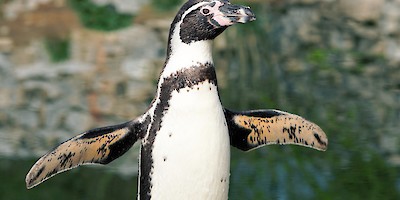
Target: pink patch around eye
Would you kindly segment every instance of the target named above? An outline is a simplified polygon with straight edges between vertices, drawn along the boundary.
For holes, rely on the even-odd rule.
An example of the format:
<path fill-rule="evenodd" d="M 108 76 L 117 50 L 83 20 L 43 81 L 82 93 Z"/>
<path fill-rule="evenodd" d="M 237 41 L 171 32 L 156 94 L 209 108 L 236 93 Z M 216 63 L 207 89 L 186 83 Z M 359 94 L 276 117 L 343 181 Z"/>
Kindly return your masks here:
<path fill-rule="evenodd" d="M 219 9 L 223 4 L 221 2 L 217 1 L 213 7 L 209 6 L 204 7 L 204 9 L 208 9 L 214 16 L 211 18 L 214 20 L 221 26 L 229 26 L 233 24 L 228 18 L 223 16 L 223 15 Z"/>

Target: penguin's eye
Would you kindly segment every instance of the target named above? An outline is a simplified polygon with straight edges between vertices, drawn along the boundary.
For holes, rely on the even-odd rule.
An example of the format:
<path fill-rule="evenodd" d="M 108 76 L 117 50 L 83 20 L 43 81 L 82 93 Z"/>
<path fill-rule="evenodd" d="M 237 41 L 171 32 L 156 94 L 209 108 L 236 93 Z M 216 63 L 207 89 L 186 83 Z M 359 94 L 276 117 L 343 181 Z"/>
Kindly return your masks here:
<path fill-rule="evenodd" d="M 211 11 L 207 8 L 203 8 L 202 10 L 201 8 L 201 13 L 204 15 L 208 15 L 210 12 Z"/>

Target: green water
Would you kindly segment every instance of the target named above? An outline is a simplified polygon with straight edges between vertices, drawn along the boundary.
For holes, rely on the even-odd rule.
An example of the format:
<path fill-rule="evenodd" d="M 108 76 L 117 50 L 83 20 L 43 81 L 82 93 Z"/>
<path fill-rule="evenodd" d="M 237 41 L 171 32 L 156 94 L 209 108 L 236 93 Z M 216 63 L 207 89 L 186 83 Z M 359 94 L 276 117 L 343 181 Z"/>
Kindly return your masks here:
<path fill-rule="evenodd" d="M 372 155 L 366 160 L 354 153 L 350 160 L 348 167 L 341 167 L 342 163 L 325 158 L 334 156 L 334 152 L 316 152 L 312 150 L 293 147 L 286 148 L 277 146 L 268 149 L 255 151 L 248 153 L 241 152 L 233 149 L 233 154 L 231 174 L 230 199 L 339 199 L 399 199 L 399 193 L 396 187 L 399 175 L 398 169 L 389 166 L 377 155 Z M 137 177 L 123 177 L 109 171 L 109 168 L 100 166 L 92 167 L 84 166 L 58 175 L 30 190 L 26 190 L 24 179 L 27 172 L 35 160 L 20 160 L 2 159 L 0 165 L 0 179 L 2 183 L 0 187 L 0 199 L 9 200 L 38 199 L 42 200 L 51 199 L 135 199 L 137 191 Z"/>
<path fill-rule="evenodd" d="M 25 175 L 36 160 L 19 160 L 1 159 L 0 168 L 0 179 L 2 182 L 0 185 L 0 199 L 5 200 L 46 200 L 55 199 L 59 200 L 76 199 L 88 200 L 97 199 L 135 199 L 136 197 L 137 184 L 136 177 L 123 178 L 113 173 L 107 171 L 106 168 L 97 167 L 80 167 L 65 173 L 61 173 L 37 187 L 33 189 L 27 190 L 25 187 Z"/>

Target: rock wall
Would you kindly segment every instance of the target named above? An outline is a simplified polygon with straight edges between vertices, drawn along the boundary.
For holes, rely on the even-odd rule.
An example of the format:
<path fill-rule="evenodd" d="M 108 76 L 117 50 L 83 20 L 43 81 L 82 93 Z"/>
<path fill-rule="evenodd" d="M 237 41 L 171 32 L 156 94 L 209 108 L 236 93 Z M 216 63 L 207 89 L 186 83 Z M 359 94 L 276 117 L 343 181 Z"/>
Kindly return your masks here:
<path fill-rule="evenodd" d="M 141 114 L 153 97 L 156 79 L 164 60 L 166 39 L 169 25 L 175 11 L 162 15 L 156 14 L 155 18 L 137 18 L 130 27 L 114 32 L 98 32 L 81 27 L 73 11 L 67 7 L 63 1 L 42 1 L 28 9 L 23 9 L 12 3 L 1 6 L 4 15 L 11 15 L 0 20 L 0 156 L 37 156 L 44 153 L 56 144 L 90 128 L 123 122 Z M 374 139 L 378 148 L 394 163 L 400 164 L 399 150 L 400 136 L 400 11 L 400 0 L 260 0 L 253 3 L 258 15 L 257 26 L 262 32 L 251 37 L 243 36 L 235 28 L 217 40 L 215 54 L 221 53 L 219 82 L 223 87 L 225 78 L 229 79 L 225 69 L 235 69 L 235 64 L 230 65 L 223 53 L 225 48 L 231 48 L 235 51 L 242 47 L 228 41 L 233 38 L 244 43 L 252 42 L 251 38 L 257 38 L 264 54 L 256 55 L 258 59 L 267 60 L 258 67 L 271 68 L 274 80 L 284 80 L 276 88 L 278 102 L 289 110 L 297 108 L 303 113 L 313 109 L 322 120 L 329 121 L 332 114 L 338 124 L 353 120 L 357 125 L 348 134 L 359 134 L 360 140 Z M 68 39 L 70 56 L 68 60 L 57 63 L 52 62 L 45 44 L 46 37 Z M 63 12 L 62 23 L 50 23 L 46 16 L 53 8 Z M 148 13 L 148 9 L 141 0 L 140 9 L 132 8 L 129 12 Z M 4 10 L 12 4 L 18 12 L 12 14 Z M 299 99 L 295 103 L 287 101 L 294 98 Z M 101 4 L 113 1 L 95 1 Z M 52 15 L 51 19 L 57 20 L 57 15 Z M 24 24 L 23 29 L 16 25 Z"/>
<path fill-rule="evenodd" d="M 142 114 L 147 108 L 148 103 L 152 100 L 157 76 L 164 62 L 163 58 L 165 45 L 164 32 L 156 29 L 165 29 L 163 22 L 156 26 L 147 26 L 139 23 L 127 28 L 111 32 L 102 32 L 90 30 L 80 26 L 77 18 L 73 11 L 64 4 L 49 3 L 38 1 L 34 8 L 22 10 L 19 16 L 0 20 L 0 46 L 1 52 L 0 59 L 0 157 L 36 157 L 42 155 L 59 143 L 89 129 L 124 122 Z M 53 62 L 49 53 L 52 49 L 45 45 L 49 38 L 68 42 L 68 59 L 61 62 Z M 133 174 L 137 173 L 137 149 L 129 153 L 128 157 L 133 157 L 117 164 L 119 173 Z M 12 6 L 17 7 L 16 2 L 11 2 Z M 19 24 L 26 24 L 20 28 Z"/>
<path fill-rule="evenodd" d="M 372 144 L 393 163 L 400 164 L 400 130 L 400 5 L 400 1 L 396 0 L 288 0 L 286 1 L 271 1 L 261 9 L 265 14 L 259 16 L 258 20 L 265 24 L 265 38 L 264 43 L 268 45 L 267 55 L 268 65 L 276 68 L 276 76 L 278 80 L 284 80 L 279 87 L 284 95 L 279 101 L 287 107 L 310 108 L 318 111 L 314 118 L 351 127 L 340 134 L 330 136 L 331 142 L 340 141 L 340 137 L 356 137 L 359 143 L 353 148 L 362 150 L 364 143 Z M 288 99 L 296 99 L 300 103 L 292 102 L 287 105 Z"/>

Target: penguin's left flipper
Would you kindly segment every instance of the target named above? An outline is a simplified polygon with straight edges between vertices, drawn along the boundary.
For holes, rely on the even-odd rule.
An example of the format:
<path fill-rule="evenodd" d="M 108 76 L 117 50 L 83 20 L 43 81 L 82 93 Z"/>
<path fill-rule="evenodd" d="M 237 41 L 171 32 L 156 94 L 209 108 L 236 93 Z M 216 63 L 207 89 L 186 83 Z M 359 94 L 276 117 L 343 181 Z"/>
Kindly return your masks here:
<path fill-rule="evenodd" d="M 83 133 L 64 142 L 57 147 L 40 158 L 30 170 L 26 177 L 26 186 L 29 189 L 39 184 L 57 174 L 84 164 L 106 164 L 121 156 L 132 147 L 135 142 L 143 136 L 146 131 L 145 120 L 133 120 L 122 124 L 100 128 L 90 130 Z"/>
<path fill-rule="evenodd" d="M 231 145 L 242 150 L 246 151 L 261 147 L 265 145 L 274 144 L 294 144 L 308 147 L 323 151 L 327 150 L 328 141 L 327 137 L 323 130 L 317 125 L 297 115 L 277 110 L 259 110 L 240 112 L 236 112 L 225 109 L 224 111 L 229 131 Z"/>

